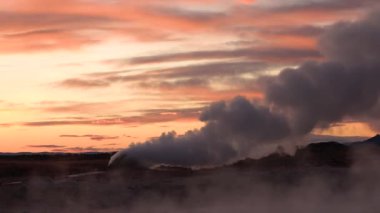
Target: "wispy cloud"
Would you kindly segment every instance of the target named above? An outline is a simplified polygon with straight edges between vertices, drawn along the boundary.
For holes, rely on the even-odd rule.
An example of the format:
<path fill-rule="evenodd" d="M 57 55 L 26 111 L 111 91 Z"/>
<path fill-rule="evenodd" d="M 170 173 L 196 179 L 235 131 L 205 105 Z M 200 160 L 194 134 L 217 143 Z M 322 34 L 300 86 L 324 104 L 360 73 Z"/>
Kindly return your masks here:
<path fill-rule="evenodd" d="M 84 88 L 90 88 L 105 87 L 110 86 L 110 83 L 106 81 L 98 80 L 91 80 L 79 79 L 71 78 L 73 79 L 68 79 L 61 82 L 61 86 L 67 87 Z"/>
<path fill-rule="evenodd" d="M 165 109 L 145 110 L 144 115 L 134 116 L 108 116 L 83 118 L 79 119 L 73 118 L 68 118 L 61 120 L 54 119 L 48 120 L 35 121 L 16 123 L 4 124 L 0 124 L 5 126 L 14 125 L 34 127 L 52 126 L 71 125 L 90 125 L 97 126 L 120 125 L 129 125 L 138 124 L 142 125 L 146 124 L 166 122 L 175 121 L 187 121 L 196 120 L 200 113 L 203 108 L 196 107 L 198 108 L 176 109 Z M 87 137 L 93 140 L 117 139 L 112 137 L 97 135 L 62 135 L 62 137 Z"/>
<path fill-rule="evenodd" d="M 77 135 L 68 134 L 64 135 L 60 135 L 59 137 L 66 138 L 87 138 L 91 140 L 97 141 L 110 140 L 118 139 L 119 137 L 120 136 L 115 136 L 99 135 L 90 134 L 84 135 Z"/>
<path fill-rule="evenodd" d="M 218 50 L 198 51 L 190 52 L 174 53 L 159 55 L 137 57 L 135 58 L 125 60 L 125 63 L 135 64 L 157 63 L 179 61 L 194 60 L 217 59 L 240 59 L 261 60 L 286 61 L 296 61 L 308 59 L 314 59 L 322 57 L 319 52 L 315 50 L 311 49 L 277 48 L 243 48 L 245 49 L 223 50 Z M 120 62 L 120 60 L 116 62 Z"/>
<path fill-rule="evenodd" d="M 85 152 L 115 152 L 116 148 L 102 148 L 91 146 L 82 146 L 84 147 L 79 146 L 77 147 L 68 147 L 58 148 L 54 148 L 49 151 L 54 152 L 72 152 L 76 153 Z"/>
<path fill-rule="evenodd" d="M 33 148 L 38 148 L 51 149 L 64 148 L 67 146 L 59 145 L 54 145 L 48 144 L 50 145 L 29 145 L 26 147 Z"/>

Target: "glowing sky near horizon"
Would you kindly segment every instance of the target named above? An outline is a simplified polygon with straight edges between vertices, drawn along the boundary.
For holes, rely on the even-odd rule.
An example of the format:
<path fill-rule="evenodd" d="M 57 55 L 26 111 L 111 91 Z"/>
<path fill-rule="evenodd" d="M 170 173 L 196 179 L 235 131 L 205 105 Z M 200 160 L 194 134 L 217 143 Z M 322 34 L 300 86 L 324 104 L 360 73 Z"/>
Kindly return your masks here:
<path fill-rule="evenodd" d="M 163 132 L 174 130 L 180 133 L 200 127 L 202 123 L 197 118 L 203 107 L 214 101 L 227 100 L 237 95 L 243 95 L 251 99 L 262 99 L 262 93 L 255 85 L 254 80 L 261 75 L 275 75 L 284 67 L 294 67 L 308 60 L 324 60 L 318 50 L 318 37 L 326 27 L 339 21 L 356 20 L 371 8 L 371 4 L 360 4 L 355 1 L 327 0 L 188 0 L 168 1 L 146 0 L 135 1 L 123 0 L 104 1 L 93 0 L 0 0 L 0 69 L 2 76 L 0 80 L 0 152 L 43 151 L 65 151 L 70 152 L 93 151 L 111 151 L 126 147 L 133 142 L 140 142 L 159 135 Z M 347 121 L 328 129 L 317 130 L 316 133 L 344 136 L 371 136 L 375 132 L 364 123 Z"/>

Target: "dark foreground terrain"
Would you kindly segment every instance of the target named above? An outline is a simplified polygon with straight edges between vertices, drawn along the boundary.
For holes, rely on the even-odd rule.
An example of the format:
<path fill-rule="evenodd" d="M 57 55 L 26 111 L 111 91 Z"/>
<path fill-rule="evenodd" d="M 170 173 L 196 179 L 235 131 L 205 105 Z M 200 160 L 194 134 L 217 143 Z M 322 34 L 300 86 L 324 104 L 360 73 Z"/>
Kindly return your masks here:
<path fill-rule="evenodd" d="M 73 154 L 55 153 L 57 154 L 49 153 L 39 153 L 35 154 L 29 153 L 19 154 L 0 154 L 0 186 L 12 182 L 20 182 L 25 181 L 27 178 L 36 176 L 50 178 L 60 178 L 60 177 L 74 174 L 98 171 L 105 171 L 108 167 L 108 163 L 110 156 L 114 153 L 89 153 Z"/>
<path fill-rule="evenodd" d="M 282 212 L 286 213 L 295 212 L 380 212 L 380 171 L 379 167 L 380 157 L 380 137 L 377 136 L 366 141 L 348 145 L 332 142 L 311 144 L 299 150 L 292 156 L 282 153 L 275 153 L 257 160 L 249 159 L 239 161 L 234 164 L 212 169 L 194 170 L 187 168 L 161 166 L 154 169 L 147 169 L 136 167 L 108 168 L 108 159 L 112 153 L 84 154 L 47 154 L 1 155 L 0 160 L 0 212 L 145 212 L 149 213 L 162 212 L 212 212 Z"/>

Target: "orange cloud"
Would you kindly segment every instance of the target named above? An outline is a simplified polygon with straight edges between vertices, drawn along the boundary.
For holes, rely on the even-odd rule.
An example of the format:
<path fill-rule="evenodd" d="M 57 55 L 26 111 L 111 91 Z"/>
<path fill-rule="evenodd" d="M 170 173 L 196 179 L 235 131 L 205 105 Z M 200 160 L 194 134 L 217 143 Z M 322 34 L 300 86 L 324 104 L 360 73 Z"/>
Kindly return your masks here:
<path fill-rule="evenodd" d="M 190 33 L 197 33 L 212 34 L 216 36 L 231 35 L 236 36 L 247 33 L 234 30 L 236 26 L 248 26 L 256 28 L 262 28 L 275 27 L 279 25 L 290 26 L 335 21 L 339 19 L 345 19 L 357 16 L 356 8 L 347 8 L 323 9 L 313 6 L 302 8 L 291 8 L 286 10 L 266 9 L 233 5 L 220 13 L 201 10 L 189 10 L 180 5 L 184 3 L 194 3 L 207 5 L 219 3 L 216 1 L 182 0 L 173 4 L 148 0 L 136 2 L 126 1 L 119 1 L 115 3 L 96 1 L 91 1 L 70 0 L 66 1 L 52 0 L 15 0 L 5 6 L 0 16 L 0 38 L 2 45 L 0 52 L 15 52 L 60 49 L 73 49 L 114 37 L 129 37 L 141 41 L 159 41 L 185 38 Z M 253 0 L 238 0 L 238 4 L 252 4 Z M 313 46 L 312 41 L 301 41 L 306 45 Z M 255 33 L 253 33 L 251 39 L 255 39 Z M 93 33 L 83 33 L 87 30 Z M 264 35 L 261 40 L 267 40 Z"/>
<path fill-rule="evenodd" d="M 257 0 L 238 0 L 239 3 L 244 4 L 251 4 L 255 2 Z"/>

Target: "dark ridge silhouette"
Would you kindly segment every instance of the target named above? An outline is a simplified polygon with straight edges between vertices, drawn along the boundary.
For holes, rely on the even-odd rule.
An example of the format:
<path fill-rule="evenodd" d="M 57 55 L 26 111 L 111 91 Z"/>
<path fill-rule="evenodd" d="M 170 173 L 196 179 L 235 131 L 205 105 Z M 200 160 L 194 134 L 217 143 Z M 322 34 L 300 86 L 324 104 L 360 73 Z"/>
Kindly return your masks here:
<path fill-rule="evenodd" d="M 298 148 L 296 152 L 293 156 L 286 154 L 274 153 L 262 158 L 256 160 L 250 159 L 241 160 L 231 165 L 240 168 L 244 168 L 248 167 L 260 169 L 286 168 L 307 167 L 319 167 L 323 166 L 336 167 L 348 167 L 352 164 L 351 153 L 349 146 L 335 142 L 322 142 L 320 143 L 316 143 L 310 144 L 303 148 Z"/>
<path fill-rule="evenodd" d="M 377 135 L 364 141 L 350 143 L 348 144 L 344 144 L 332 141 L 326 142 L 313 143 L 301 148 L 298 148 L 293 156 L 285 154 L 274 153 L 260 159 L 249 159 L 241 160 L 231 165 L 240 168 L 248 168 L 246 167 L 261 169 L 267 169 L 284 167 L 287 168 L 292 168 L 299 167 L 297 168 L 312 167 L 334 167 L 347 168 L 352 166 L 355 160 L 362 160 L 368 158 L 368 156 L 380 156 L 380 135 Z"/>
<path fill-rule="evenodd" d="M 65 161 L 70 160 L 89 160 L 94 159 L 92 160 L 100 159 L 109 158 L 109 156 L 114 154 L 112 151 L 111 153 L 105 152 L 96 152 L 74 153 L 56 153 L 42 152 L 40 153 L 0 153 L 0 159 L 7 159 L 28 160 L 52 160 L 56 161 L 65 160 Z"/>
<path fill-rule="evenodd" d="M 374 143 L 378 145 L 380 145 L 380 136 L 378 133 L 377 135 L 364 141 L 364 143 Z"/>
<path fill-rule="evenodd" d="M 161 165 L 148 166 L 134 158 L 121 158 L 109 166 L 108 164 L 110 157 L 115 153 L 83 153 L 79 154 L 67 153 L 39 153 L 33 154 L 29 153 L 17 154 L 0 154 L 0 183 L 15 178 L 23 178 L 33 176 L 41 176 L 54 178 L 67 175 L 98 171 L 120 171 L 138 173 L 144 172 L 157 173 L 167 173 L 167 175 L 190 175 L 202 171 L 210 171 L 227 168 L 267 170 L 276 169 L 284 169 L 325 167 L 336 168 L 348 168 L 352 166 L 355 160 L 359 160 L 364 161 L 374 159 L 374 156 L 380 156 L 380 136 L 377 135 L 364 141 L 355 142 L 347 144 L 332 141 L 326 142 L 313 143 L 302 147 L 298 147 L 294 155 L 289 155 L 280 147 L 273 153 L 258 159 L 253 159 L 249 158 L 240 160 L 231 164 L 207 169 L 186 167 L 181 166 L 160 164 Z"/>
<path fill-rule="evenodd" d="M 380 135 L 378 134 L 376 135 L 375 136 L 368 139 L 364 141 L 354 142 L 351 144 L 352 146 L 361 147 L 370 147 L 375 146 L 373 147 L 380 146 Z"/>
<path fill-rule="evenodd" d="M 294 167 L 296 166 L 296 162 L 293 156 L 286 154 L 284 154 L 274 153 L 259 159 L 250 159 L 250 158 L 242 160 L 236 162 L 231 165 L 232 167 L 241 168 L 251 168 L 264 169 L 269 168 L 267 169 L 274 168 L 283 168 Z"/>
<path fill-rule="evenodd" d="M 295 154 L 294 158 L 298 165 L 315 166 L 321 166 L 342 167 L 349 167 L 352 163 L 352 157 L 350 153 L 351 151 L 348 145 L 341 144 L 337 142 L 325 142 L 323 143 L 319 143 L 311 144 L 302 149 L 298 149 Z"/>

